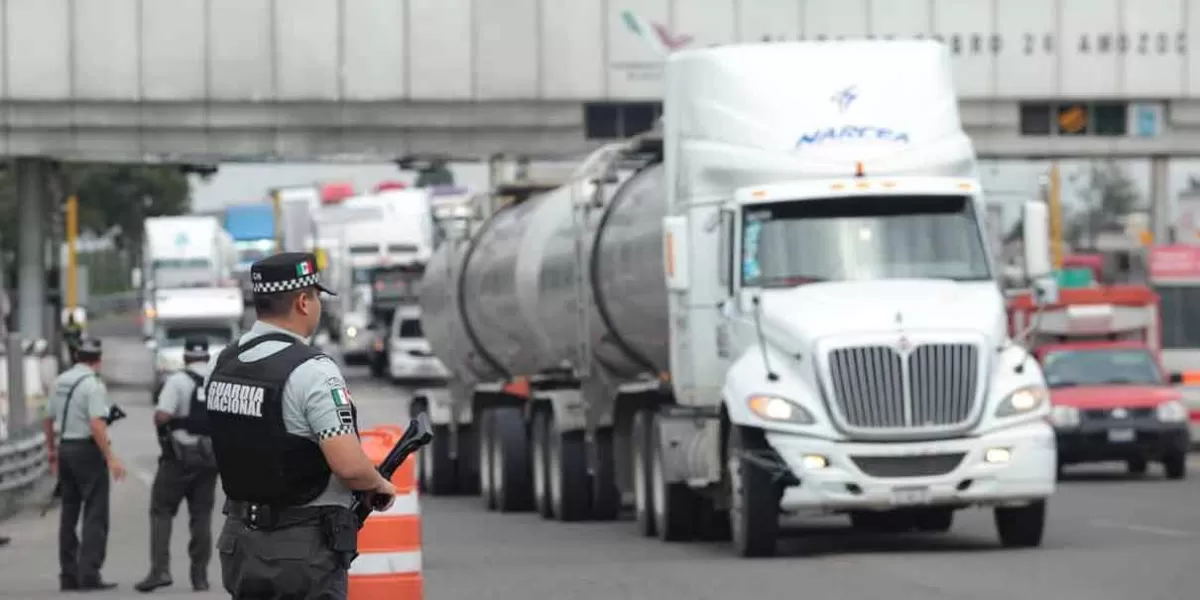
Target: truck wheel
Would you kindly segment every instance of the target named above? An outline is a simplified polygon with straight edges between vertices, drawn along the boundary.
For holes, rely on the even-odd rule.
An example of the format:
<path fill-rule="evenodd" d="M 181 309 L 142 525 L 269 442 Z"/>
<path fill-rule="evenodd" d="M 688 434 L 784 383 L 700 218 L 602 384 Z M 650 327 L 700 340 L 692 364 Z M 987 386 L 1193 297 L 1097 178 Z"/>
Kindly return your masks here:
<path fill-rule="evenodd" d="M 551 420 L 548 428 L 549 448 L 549 486 L 552 513 L 561 521 L 568 522 L 583 520 L 587 517 L 590 497 L 590 487 L 588 483 L 586 444 L 582 431 L 557 432 L 553 424 L 553 416 L 551 412 Z"/>
<path fill-rule="evenodd" d="M 1132 475 L 1144 475 L 1147 471 L 1147 461 L 1143 458 L 1137 458 L 1135 459 L 1131 459 L 1127 461 L 1127 470 Z"/>
<path fill-rule="evenodd" d="M 455 494 L 457 481 L 454 462 L 451 456 L 451 443 L 449 427 L 444 425 L 432 426 L 433 437 L 432 442 L 420 451 L 420 459 L 417 464 L 420 479 L 423 491 L 435 496 Z"/>
<path fill-rule="evenodd" d="M 492 470 L 493 451 L 492 410 L 483 409 L 477 415 L 480 429 L 478 450 L 479 462 L 478 470 L 480 493 L 486 508 L 492 510 L 496 508 L 496 497 L 492 482 Z"/>
<path fill-rule="evenodd" d="M 918 510 L 914 516 L 914 522 L 916 530 L 921 532 L 936 533 L 943 533 L 947 532 L 952 528 L 954 516 L 954 510 L 949 508 L 928 508 Z"/>
<path fill-rule="evenodd" d="M 383 354 L 378 354 L 370 362 L 370 372 L 373 377 L 378 378 L 384 377 L 387 369 L 387 357 Z"/>
<path fill-rule="evenodd" d="M 1009 548 L 1024 548 L 1041 546 L 1044 531 L 1046 512 L 1046 500 L 1038 500 L 1026 506 L 1018 507 L 999 507 L 994 510 L 994 520 L 1002 546 Z"/>
<path fill-rule="evenodd" d="M 631 468 L 636 520 L 639 532 L 646 537 L 656 536 L 655 512 L 651 490 L 651 468 L 650 461 L 652 454 L 650 450 L 653 413 L 648 410 L 639 410 L 634 414 L 631 430 Z"/>
<path fill-rule="evenodd" d="M 665 457 L 662 448 L 661 428 L 660 419 L 656 416 L 651 427 L 650 462 L 650 489 L 654 510 L 657 535 L 662 541 L 683 541 L 691 539 L 695 533 L 694 520 L 696 509 L 696 499 L 692 490 L 687 487 L 686 483 L 668 483 L 666 477 Z"/>
<path fill-rule="evenodd" d="M 498 509 L 503 512 L 514 512 L 532 509 L 532 494 L 529 444 L 522 411 L 515 407 L 503 407 L 492 411 L 492 432 L 493 446 L 491 483 L 493 487 Z"/>
<path fill-rule="evenodd" d="M 851 525 L 854 530 L 866 533 L 906 533 L 917 527 L 915 514 L 899 511 L 888 511 L 884 512 L 870 511 L 855 511 L 850 514 Z"/>
<path fill-rule="evenodd" d="M 765 469 L 745 459 L 745 454 L 765 450 L 766 443 L 760 431 L 731 424 L 727 439 L 727 478 L 729 483 L 731 536 L 736 554 L 745 557 L 762 557 L 773 556 L 776 552 L 779 533 L 779 504 L 783 489 Z"/>
<path fill-rule="evenodd" d="M 605 521 L 615 520 L 619 515 L 621 507 L 621 495 L 615 481 L 614 432 L 610 427 L 595 432 L 591 457 L 591 517 L 596 520 Z"/>
<path fill-rule="evenodd" d="M 1181 480 L 1185 478 L 1187 474 L 1187 457 L 1186 453 L 1175 453 L 1167 456 L 1163 462 L 1165 474 L 1168 479 L 1175 480 Z"/>
<path fill-rule="evenodd" d="M 542 408 L 534 412 L 531 427 L 532 449 L 532 483 L 535 509 L 539 514 L 548 519 L 554 517 L 549 481 L 550 477 L 549 470 L 550 466 L 549 455 L 549 413 Z"/>
<path fill-rule="evenodd" d="M 456 493 L 467 495 L 473 495 L 479 493 L 480 480 L 478 463 L 479 459 L 478 426 L 473 424 L 460 425 L 457 431 L 457 449 L 455 462 L 456 488 Z"/>

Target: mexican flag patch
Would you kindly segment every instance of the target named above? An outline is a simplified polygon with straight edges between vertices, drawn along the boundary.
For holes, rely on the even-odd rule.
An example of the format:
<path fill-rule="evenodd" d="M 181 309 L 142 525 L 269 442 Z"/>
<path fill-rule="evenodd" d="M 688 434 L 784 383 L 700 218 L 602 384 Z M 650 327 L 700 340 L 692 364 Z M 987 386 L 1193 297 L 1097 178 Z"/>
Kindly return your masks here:
<path fill-rule="evenodd" d="M 331 394 L 335 404 L 339 407 L 349 407 L 352 403 L 349 391 L 345 388 L 332 389 Z"/>
<path fill-rule="evenodd" d="M 298 276 L 304 276 L 312 274 L 314 270 L 311 263 L 308 261 L 304 261 L 306 262 L 301 263 L 296 266 L 296 271 Z"/>

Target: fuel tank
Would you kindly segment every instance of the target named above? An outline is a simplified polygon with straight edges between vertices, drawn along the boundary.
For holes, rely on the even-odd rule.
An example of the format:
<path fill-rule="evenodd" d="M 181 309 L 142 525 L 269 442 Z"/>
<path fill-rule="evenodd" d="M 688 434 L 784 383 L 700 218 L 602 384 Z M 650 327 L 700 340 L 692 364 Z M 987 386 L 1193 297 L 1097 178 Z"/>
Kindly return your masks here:
<path fill-rule="evenodd" d="M 467 242 L 442 244 L 426 269 L 421 298 L 425 333 L 436 355 L 461 377 L 478 382 L 520 376 L 532 376 L 571 367 L 586 359 L 621 379 L 668 369 L 668 318 L 663 266 L 662 219 L 667 211 L 662 166 L 654 165 L 624 176 L 618 184 L 599 187 L 585 182 L 571 184 L 496 212 Z M 589 357 L 580 357 L 580 337 L 587 333 Z"/>

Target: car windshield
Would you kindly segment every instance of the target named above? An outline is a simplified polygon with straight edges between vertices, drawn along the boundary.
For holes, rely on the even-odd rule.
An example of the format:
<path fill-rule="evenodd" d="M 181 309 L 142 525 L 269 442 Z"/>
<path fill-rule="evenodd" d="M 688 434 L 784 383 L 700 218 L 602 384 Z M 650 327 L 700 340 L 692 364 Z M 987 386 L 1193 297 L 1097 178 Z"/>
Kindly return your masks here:
<path fill-rule="evenodd" d="M 972 201 L 966 196 L 878 196 L 848 199 L 842 198 L 756 204 L 745 206 L 742 242 L 742 279 L 745 286 L 788 287 L 812 282 L 901 278 L 931 278 L 961 280 L 988 280 L 991 274 Z"/>
<path fill-rule="evenodd" d="M 1049 386 L 1054 388 L 1097 385 L 1154 385 L 1163 383 L 1163 378 L 1155 359 L 1148 351 L 1141 349 L 1098 349 L 1058 350 L 1047 353 L 1042 360 L 1043 370 Z"/>
<path fill-rule="evenodd" d="M 230 327 L 206 326 L 189 326 L 185 327 L 167 327 L 160 332 L 160 341 L 164 347 L 182 347 L 187 339 L 198 337 L 207 339 L 210 345 L 221 346 L 228 344 L 232 338 L 234 333 Z"/>

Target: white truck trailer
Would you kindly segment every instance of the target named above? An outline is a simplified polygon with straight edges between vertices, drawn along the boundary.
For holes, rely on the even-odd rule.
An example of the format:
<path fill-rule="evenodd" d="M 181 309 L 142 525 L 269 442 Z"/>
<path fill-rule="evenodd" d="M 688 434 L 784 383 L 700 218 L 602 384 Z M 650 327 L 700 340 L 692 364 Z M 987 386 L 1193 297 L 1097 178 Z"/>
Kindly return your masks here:
<path fill-rule="evenodd" d="M 681 52 L 667 59 L 663 134 L 594 152 L 567 187 L 501 208 L 466 239 L 443 242 L 427 269 L 422 291 L 423 329 L 435 353 L 455 375 L 445 390 L 422 390 L 411 410 L 428 412 L 438 431 L 419 464 L 421 484 L 432 494 L 480 489 L 487 505 L 504 511 L 532 509 L 557 520 L 612 519 L 631 495 L 641 532 L 668 540 L 727 534 L 742 557 L 774 553 L 781 513 L 846 513 L 857 528 L 880 531 L 946 531 L 959 508 L 992 507 L 1003 546 L 1039 546 L 1048 498 L 1055 490 L 1056 449 L 1046 385 L 1036 361 L 1007 335 L 1005 306 L 986 239 L 985 209 L 973 149 L 960 124 L 946 49 L 936 42 L 760 43 Z M 1049 270 L 1045 207 L 1026 204 L 1026 266 L 1041 284 Z"/>
<path fill-rule="evenodd" d="M 158 310 L 155 304 L 157 291 L 161 290 L 208 287 L 222 287 L 236 285 L 235 273 L 237 258 L 232 238 L 216 216 L 183 215 L 177 216 L 148 217 L 144 222 L 143 264 L 138 277 L 142 283 L 143 313 L 143 336 L 148 338 L 154 334 L 154 323 Z"/>

